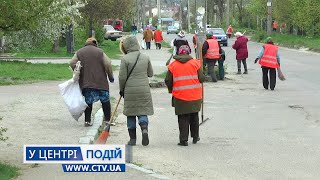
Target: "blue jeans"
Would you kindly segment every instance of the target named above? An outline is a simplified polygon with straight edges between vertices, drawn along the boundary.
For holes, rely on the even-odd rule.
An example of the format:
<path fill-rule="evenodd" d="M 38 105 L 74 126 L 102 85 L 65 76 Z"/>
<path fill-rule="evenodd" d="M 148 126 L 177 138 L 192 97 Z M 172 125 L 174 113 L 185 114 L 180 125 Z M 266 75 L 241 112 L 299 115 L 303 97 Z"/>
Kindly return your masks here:
<path fill-rule="evenodd" d="M 135 129 L 136 127 L 136 117 L 138 117 L 139 126 L 140 125 L 148 125 L 148 116 L 146 115 L 142 115 L 140 116 L 127 116 L 127 125 L 128 129 Z"/>

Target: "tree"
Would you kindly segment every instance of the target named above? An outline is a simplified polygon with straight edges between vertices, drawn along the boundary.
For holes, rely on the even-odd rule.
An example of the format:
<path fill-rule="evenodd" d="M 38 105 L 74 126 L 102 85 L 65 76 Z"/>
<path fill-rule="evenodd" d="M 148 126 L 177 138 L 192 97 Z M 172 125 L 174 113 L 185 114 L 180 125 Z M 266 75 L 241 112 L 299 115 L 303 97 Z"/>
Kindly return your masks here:
<path fill-rule="evenodd" d="M 85 19 L 89 24 L 89 36 L 92 36 L 92 32 L 94 24 L 95 21 L 98 25 L 102 25 L 103 20 L 119 18 L 119 19 L 128 18 L 134 13 L 134 8 L 132 8 L 134 3 L 134 1 L 130 0 L 120 0 L 122 1 L 114 0 L 88 0 L 86 5 L 81 10 L 82 13 L 85 18 Z"/>
<path fill-rule="evenodd" d="M 41 17 L 48 15 L 46 13 L 53 2 L 55 0 L 40 0 L 42 1 L 36 0 L 20 1 L 6 0 L 2 0 L 0 4 L 0 10 L 1 14 L 0 19 L 0 31 L 2 31 L 6 32 L 11 31 L 28 30 L 36 28 L 39 22 L 37 18 Z"/>

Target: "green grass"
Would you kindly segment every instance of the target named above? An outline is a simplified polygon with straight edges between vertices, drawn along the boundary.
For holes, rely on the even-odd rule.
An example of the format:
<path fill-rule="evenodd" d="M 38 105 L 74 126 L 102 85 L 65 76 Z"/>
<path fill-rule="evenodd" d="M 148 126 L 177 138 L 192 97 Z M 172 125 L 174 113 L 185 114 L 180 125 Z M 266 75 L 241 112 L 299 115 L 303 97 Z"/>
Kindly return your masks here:
<path fill-rule="evenodd" d="M 170 44 L 168 42 L 164 41 L 161 43 L 162 47 L 167 48 L 171 48 Z"/>
<path fill-rule="evenodd" d="M 48 80 L 64 80 L 72 78 L 72 73 L 69 68 L 69 64 L 35 64 L 19 61 L 0 61 L 0 85 L 8 85 L 23 84 L 36 82 Z M 113 70 L 117 70 L 118 66 L 113 66 Z"/>
<path fill-rule="evenodd" d="M 40 47 L 42 48 L 32 49 L 28 49 L 20 51 L 12 52 L 13 53 L 17 53 L 16 57 L 26 57 L 24 58 L 31 57 L 71 57 L 74 55 L 72 54 L 68 54 L 66 48 L 67 47 L 60 47 L 59 51 L 57 53 L 53 53 L 52 51 L 52 47 L 51 43 L 45 43 L 45 44 Z M 98 47 L 102 49 L 111 59 L 119 59 L 121 53 L 119 49 L 119 41 L 116 41 L 104 40 Z M 75 50 L 77 50 L 83 47 L 83 44 L 78 44 L 75 46 Z"/>
<path fill-rule="evenodd" d="M 167 71 L 162 72 L 164 73 L 158 74 L 153 75 L 158 78 L 165 79 L 167 72 Z"/>
<path fill-rule="evenodd" d="M 3 180 L 8 180 L 13 179 L 13 178 L 18 176 L 19 174 L 19 168 L 5 164 L 4 164 L 0 162 L 0 179 Z"/>
<path fill-rule="evenodd" d="M 272 36 L 274 43 L 280 46 L 282 46 L 292 48 L 297 48 L 304 47 L 314 51 L 320 52 L 320 39 L 318 36 L 317 38 L 311 37 L 301 36 L 284 34 L 280 34 L 276 33 L 278 34 L 273 34 Z M 260 32 L 253 36 L 253 39 L 259 42 L 265 43 L 265 39 L 267 38 L 266 33 L 262 32 Z"/>

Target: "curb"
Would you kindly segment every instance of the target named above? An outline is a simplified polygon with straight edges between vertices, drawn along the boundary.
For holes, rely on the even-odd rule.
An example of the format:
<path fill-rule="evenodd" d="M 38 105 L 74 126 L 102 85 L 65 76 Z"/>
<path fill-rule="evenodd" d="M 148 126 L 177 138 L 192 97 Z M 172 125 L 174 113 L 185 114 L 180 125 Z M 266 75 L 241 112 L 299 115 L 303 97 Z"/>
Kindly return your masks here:
<path fill-rule="evenodd" d="M 102 124 L 104 116 L 102 108 L 100 108 L 95 115 L 93 124 L 89 129 L 86 134 L 86 136 L 80 138 L 79 140 L 79 144 L 93 144 L 94 142 L 94 141 L 98 135 L 98 130 Z M 126 163 L 126 166 L 141 172 L 158 179 L 167 180 L 171 179 L 170 178 L 166 176 L 162 175 L 148 169 L 143 168 L 131 163 Z"/>
<path fill-rule="evenodd" d="M 98 111 L 95 115 L 93 124 L 89 129 L 86 134 L 86 136 L 80 138 L 79 140 L 79 144 L 93 144 L 94 142 L 94 141 L 98 135 L 98 130 L 102 124 L 103 120 L 103 116 L 104 116 L 102 108 L 98 110 Z"/>

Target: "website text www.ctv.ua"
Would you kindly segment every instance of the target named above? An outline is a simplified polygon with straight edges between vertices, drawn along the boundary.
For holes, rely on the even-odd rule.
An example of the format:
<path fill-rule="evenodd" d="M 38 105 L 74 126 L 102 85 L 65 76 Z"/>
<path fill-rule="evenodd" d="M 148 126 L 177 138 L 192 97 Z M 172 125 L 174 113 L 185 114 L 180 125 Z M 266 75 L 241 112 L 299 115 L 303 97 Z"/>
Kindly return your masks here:
<path fill-rule="evenodd" d="M 125 172 L 125 164 L 64 164 L 62 165 L 64 172 Z"/>

